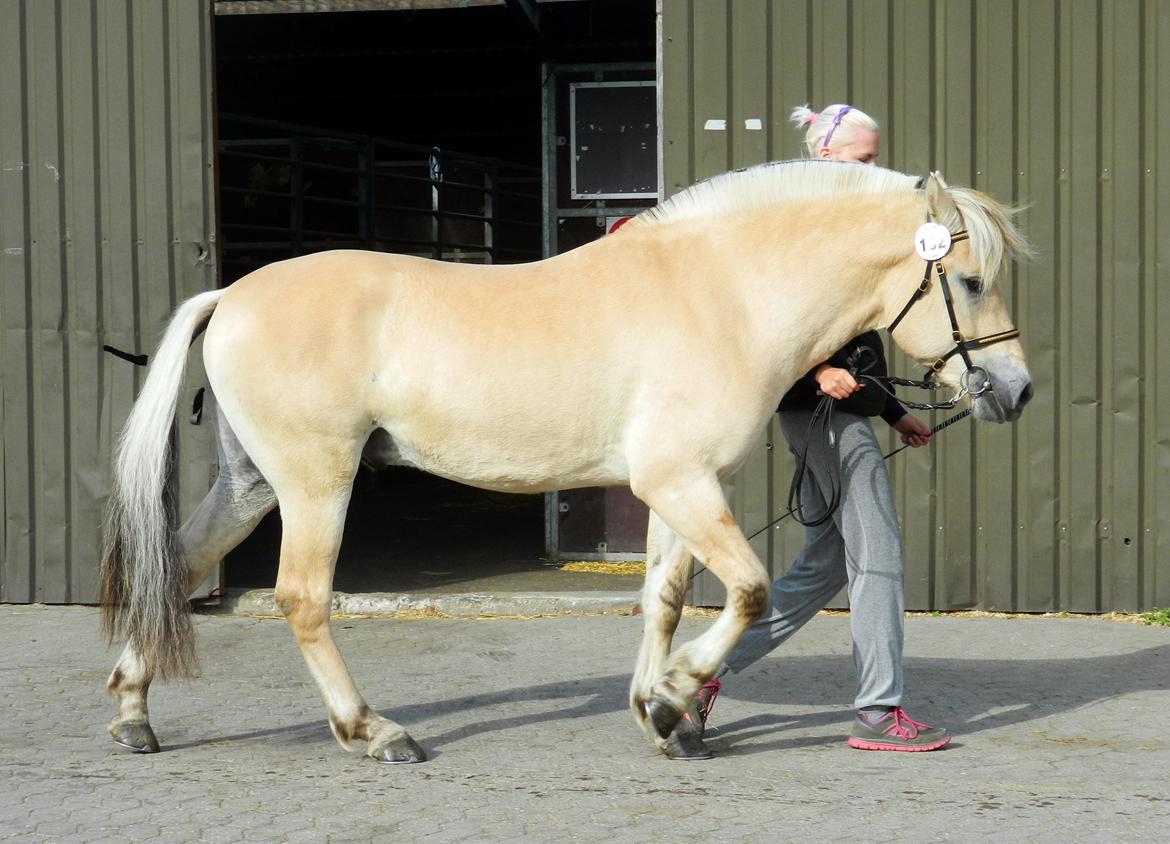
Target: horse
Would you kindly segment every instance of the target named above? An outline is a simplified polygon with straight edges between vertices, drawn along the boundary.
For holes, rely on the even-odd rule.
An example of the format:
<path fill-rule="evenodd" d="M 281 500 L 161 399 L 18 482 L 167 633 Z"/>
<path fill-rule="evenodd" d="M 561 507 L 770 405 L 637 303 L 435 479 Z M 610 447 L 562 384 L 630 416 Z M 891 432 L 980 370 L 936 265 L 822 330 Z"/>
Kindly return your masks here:
<path fill-rule="evenodd" d="M 913 359 L 931 361 L 939 384 L 970 385 L 977 419 L 1014 421 L 1032 394 L 1030 375 L 996 281 L 1028 247 L 1005 206 L 975 190 L 863 165 L 802 161 L 765 164 L 702 181 L 636 217 L 614 234 L 549 259 L 510 266 L 459 265 L 362 250 L 318 253 L 266 265 L 228 287 L 198 294 L 176 308 L 116 446 L 101 568 L 104 625 L 109 636 L 129 639 L 106 685 L 118 705 L 108 730 L 117 743 L 144 753 L 160 749 L 146 709 L 151 680 L 192 674 L 195 659 L 188 598 L 194 588 L 277 505 L 283 523 L 275 597 L 323 698 L 330 727 L 340 745 L 386 763 L 422 762 L 427 754 L 403 727 L 371 710 L 344 664 L 329 629 L 332 580 L 354 476 L 361 460 L 412 467 L 486 490 L 533 493 L 577 487 L 627 484 L 650 511 L 642 605 L 645 625 L 628 696 L 635 720 L 668 755 L 686 759 L 699 744 L 686 715 L 697 691 L 768 603 L 770 579 L 730 513 L 720 484 L 745 461 L 785 391 L 806 371 L 864 330 L 897 325 L 892 339 Z M 202 332 L 205 372 L 218 404 L 219 477 L 180 529 L 174 501 L 171 433 L 188 350 Z M 693 556 L 720 578 L 726 589 L 726 607 L 703 635 L 672 651 Z M 926 220 L 955 237 L 923 279 L 916 237 Z M 943 268 L 959 281 L 952 296 Z"/>

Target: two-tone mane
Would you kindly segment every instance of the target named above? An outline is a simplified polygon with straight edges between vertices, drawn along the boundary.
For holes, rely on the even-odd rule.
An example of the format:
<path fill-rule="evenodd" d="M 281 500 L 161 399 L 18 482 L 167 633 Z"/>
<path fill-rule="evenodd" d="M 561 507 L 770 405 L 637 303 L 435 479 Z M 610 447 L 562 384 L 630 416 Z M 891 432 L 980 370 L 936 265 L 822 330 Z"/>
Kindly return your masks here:
<path fill-rule="evenodd" d="M 634 218 L 621 231 L 644 226 L 717 216 L 806 200 L 875 194 L 921 192 L 924 179 L 884 168 L 852 163 L 815 160 L 795 160 L 762 164 L 722 174 L 695 184 Z M 937 220 L 955 231 L 965 227 L 970 237 L 971 248 L 979 258 L 983 278 L 991 284 L 1010 259 L 1029 256 L 1030 247 L 1011 219 L 1015 211 L 979 191 L 961 187 L 948 187 L 947 191 L 959 208 L 962 218 Z"/>

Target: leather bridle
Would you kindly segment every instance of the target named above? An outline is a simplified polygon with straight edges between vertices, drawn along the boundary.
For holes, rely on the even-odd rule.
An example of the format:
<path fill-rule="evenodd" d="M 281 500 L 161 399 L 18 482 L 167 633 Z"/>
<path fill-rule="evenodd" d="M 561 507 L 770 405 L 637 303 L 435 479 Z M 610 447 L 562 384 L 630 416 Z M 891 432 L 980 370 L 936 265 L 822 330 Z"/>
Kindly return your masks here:
<path fill-rule="evenodd" d="M 942 257 L 926 259 L 923 280 L 886 330 L 891 334 L 914 306 L 930 290 L 932 274 L 937 274 L 948 313 L 954 347 L 932 363 L 920 381 L 890 377 L 881 378 L 888 383 L 934 390 L 941 386 L 936 377 L 955 354 L 962 356 L 965 368 L 959 379 L 960 389 L 952 399 L 941 403 L 916 403 L 900 399 L 903 404 L 918 409 L 945 409 L 953 407 L 966 396 L 978 397 L 993 390 L 991 379 L 986 369 L 972 362 L 969 352 L 1019 337 L 1019 332 L 1016 328 L 967 340 L 959 328 L 951 288 L 942 259 L 956 242 L 969 239 L 969 234 L 965 230 L 950 234 L 950 244 Z M 863 376 L 885 389 L 889 391 L 878 379 L 872 376 Z"/>

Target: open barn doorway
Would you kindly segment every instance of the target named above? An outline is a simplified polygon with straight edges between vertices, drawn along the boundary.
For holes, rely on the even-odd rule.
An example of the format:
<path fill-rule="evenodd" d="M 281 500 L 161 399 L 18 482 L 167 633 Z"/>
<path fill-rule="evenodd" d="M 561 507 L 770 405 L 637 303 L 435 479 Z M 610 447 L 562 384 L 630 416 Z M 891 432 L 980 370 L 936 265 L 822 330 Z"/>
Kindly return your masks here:
<path fill-rule="evenodd" d="M 340 2 L 285 0 L 215 0 L 215 28 L 220 256 L 225 285 L 270 261 L 330 248 L 368 248 L 464 262 L 504 263 L 536 259 L 548 246 L 542 232 L 545 134 L 541 102 L 550 67 L 655 62 L 655 0 L 437 0 Z M 356 480 L 334 588 L 367 592 L 446 587 L 492 578 L 493 589 L 525 588 L 526 576 L 546 567 L 546 503 L 543 496 L 507 495 L 476 490 L 406 469 L 362 470 Z M 267 587 L 275 582 L 280 523 L 275 512 L 225 561 L 223 583 L 230 588 Z"/>

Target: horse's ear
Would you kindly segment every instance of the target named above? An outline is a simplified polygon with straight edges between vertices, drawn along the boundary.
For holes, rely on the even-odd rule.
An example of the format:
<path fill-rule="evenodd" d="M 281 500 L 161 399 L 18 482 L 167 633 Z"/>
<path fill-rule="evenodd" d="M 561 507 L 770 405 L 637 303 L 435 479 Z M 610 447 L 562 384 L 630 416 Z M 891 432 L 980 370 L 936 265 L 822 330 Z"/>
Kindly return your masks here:
<path fill-rule="evenodd" d="M 956 204 L 949 194 L 946 183 L 939 171 L 932 171 L 926 181 L 926 193 L 927 205 L 931 220 L 949 226 L 962 219 Z"/>

